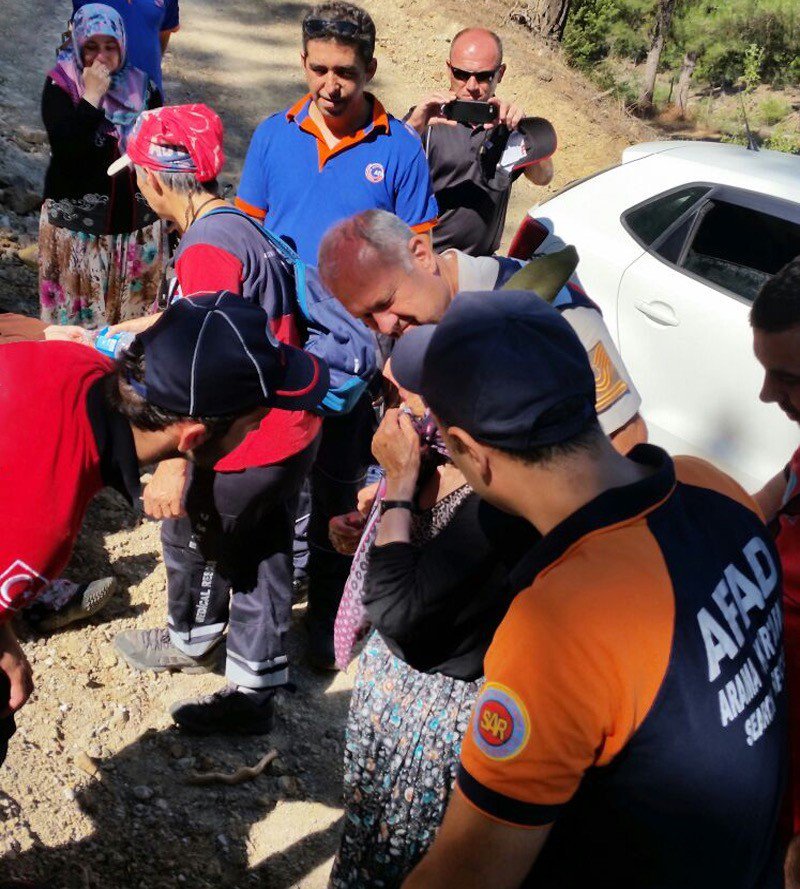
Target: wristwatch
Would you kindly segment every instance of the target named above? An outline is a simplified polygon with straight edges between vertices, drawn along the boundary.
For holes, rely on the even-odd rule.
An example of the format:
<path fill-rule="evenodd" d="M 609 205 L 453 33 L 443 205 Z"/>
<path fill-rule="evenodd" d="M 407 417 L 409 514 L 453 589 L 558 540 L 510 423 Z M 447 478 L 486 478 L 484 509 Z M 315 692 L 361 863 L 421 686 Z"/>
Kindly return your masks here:
<path fill-rule="evenodd" d="M 380 504 L 380 513 L 381 515 L 388 510 L 397 508 L 410 510 L 409 511 L 414 513 L 415 507 L 412 501 L 408 500 L 382 500 Z"/>

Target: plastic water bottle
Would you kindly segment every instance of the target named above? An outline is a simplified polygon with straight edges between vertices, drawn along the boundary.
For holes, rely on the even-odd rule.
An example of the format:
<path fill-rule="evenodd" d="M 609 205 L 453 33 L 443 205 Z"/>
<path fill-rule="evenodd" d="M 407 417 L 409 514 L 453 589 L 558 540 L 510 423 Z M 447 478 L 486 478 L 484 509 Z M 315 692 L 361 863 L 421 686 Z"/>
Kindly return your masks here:
<path fill-rule="evenodd" d="M 121 357 L 122 353 L 127 350 L 135 338 L 135 334 L 127 331 L 124 331 L 113 334 L 108 333 L 109 328 L 105 327 L 97 333 L 94 343 L 94 347 L 103 354 L 110 358 L 115 360 Z"/>

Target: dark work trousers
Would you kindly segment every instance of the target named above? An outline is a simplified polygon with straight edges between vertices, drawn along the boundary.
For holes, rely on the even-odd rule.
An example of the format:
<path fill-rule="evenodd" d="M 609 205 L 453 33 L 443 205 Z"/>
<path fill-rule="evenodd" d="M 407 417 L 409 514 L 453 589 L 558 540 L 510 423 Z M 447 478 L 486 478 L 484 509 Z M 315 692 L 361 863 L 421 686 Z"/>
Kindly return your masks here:
<path fill-rule="evenodd" d="M 326 417 L 323 423 L 322 437 L 318 454 L 311 473 L 311 505 L 308 529 L 308 620 L 314 631 L 332 638 L 333 624 L 352 560 L 336 552 L 331 545 L 328 534 L 328 524 L 332 517 L 352 511 L 356 507 L 358 491 L 363 487 L 368 467 L 373 462 L 370 452 L 372 437 L 376 428 L 376 419 L 371 396 L 367 391 L 349 414 L 339 417 Z"/>
<path fill-rule="evenodd" d="M 222 636 L 228 624 L 226 676 L 234 684 L 260 690 L 288 683 L 288 662 L 285 651 L 285 636 L 291 620 L 291 563 L 294 511 L 298 491 L 312 464 L 319 444 L 319 436 L 310 446 L 280 464 L 222 473 L 193 466 L 186 497 L 187 516 L 162 522 L 162 541 L 168 578 L 168 624 L 173 645 L 192 657 L 199 657 L 209 650 Z"/>

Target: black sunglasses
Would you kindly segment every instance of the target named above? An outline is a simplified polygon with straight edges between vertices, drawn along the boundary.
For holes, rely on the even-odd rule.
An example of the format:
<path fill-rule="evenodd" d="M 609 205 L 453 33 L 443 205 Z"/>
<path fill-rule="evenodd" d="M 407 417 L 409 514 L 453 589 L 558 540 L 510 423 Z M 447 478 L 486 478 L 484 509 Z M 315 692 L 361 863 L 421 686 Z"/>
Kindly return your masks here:
<path fill-rule="evenodd" d="M 303 22 L 303 30 L 307 37 L 313 38 L 323 35 L 333 34 L 343 37 L 355 37 L 359 32 L 360 28 L 358 24 L 352 22 L 339 20 L 310 19 Z"/>
<path fill-rule="evenodd" d="M 473 76 L 478 83 L 488 83 L 497 75 L 499 68 L 481 71 L 469 71 L 458 68 L 449 63 L 448 64 L 453 77 L 460 82 L 466 82 Z"/>

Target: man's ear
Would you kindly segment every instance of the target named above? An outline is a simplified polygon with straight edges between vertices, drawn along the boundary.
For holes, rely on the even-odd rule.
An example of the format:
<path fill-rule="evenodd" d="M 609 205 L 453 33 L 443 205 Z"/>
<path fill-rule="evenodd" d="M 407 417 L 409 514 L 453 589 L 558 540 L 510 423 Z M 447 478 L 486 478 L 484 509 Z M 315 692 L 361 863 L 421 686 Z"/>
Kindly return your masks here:
<path fill-rule="evenodd" d="M 377 70 L 377 59 L 373 57 L 366 67 L 366 82 L 369 83 L 374 77 Z"/>
<path fill-rule="evenodd" d="M 301 63 L 302 66 L 305 70 L 307 58 L 307 52 L 305 51 L 301 51 L 300 55 Z"/>
<path fill-rule="evenodd" d="M 209 433 L 207 427 L 202 423 L 192 420 L 185 420 L 176 424 L 177 441 L 176 446 L 178 451 L 185 454 L 195 449 L 209 439 Z"/>
<path fill-rule="evenodd" d="M 431 239 L 427 233 L 422 234 L 416 234 L 408 241 L 408 248 L 415 262 L 427 271 L 435 271 L 437 267 Z"/>
<path fill-rule="evenodd" d="M 488 486 L 492 478 L 492 469 L 489 456 L 489 450 L 483 445 L 475 440 L 469 433 L 458 427 L 447 427 L 445 437 L 446 443 L 452 455 L 454 450 L 458 461 L 467 461 L 474 473 Z"/>
<path fill-rule="evenodd" d="M 145 172 L 148 185 L 151 188 L 161 197 L 164 193 L 164 187 L 158 174 L 149 168 L 145 168 Z"/>
<path fill-rule="evenodd" d="M 496 83 L 499 84 L 502 80 L 506 70 L 506 65 L 504 63 L 499 66 L 498 70 L 498 74 L 496 76 Z"/>

